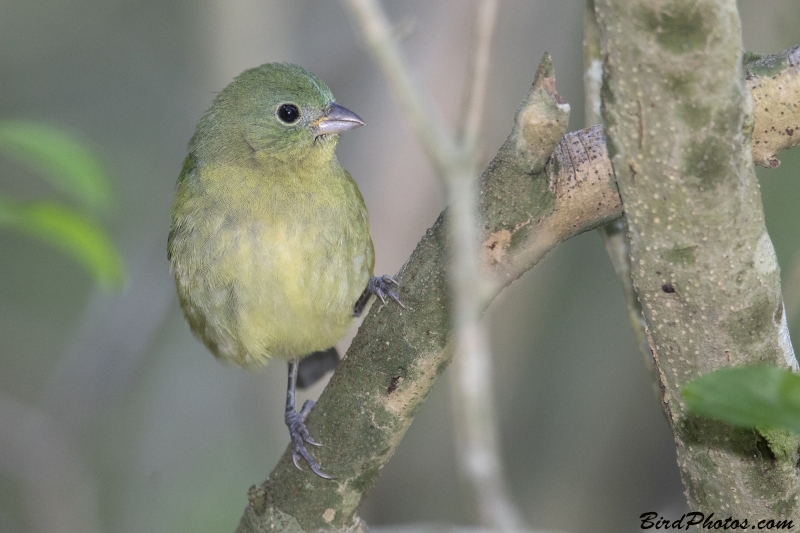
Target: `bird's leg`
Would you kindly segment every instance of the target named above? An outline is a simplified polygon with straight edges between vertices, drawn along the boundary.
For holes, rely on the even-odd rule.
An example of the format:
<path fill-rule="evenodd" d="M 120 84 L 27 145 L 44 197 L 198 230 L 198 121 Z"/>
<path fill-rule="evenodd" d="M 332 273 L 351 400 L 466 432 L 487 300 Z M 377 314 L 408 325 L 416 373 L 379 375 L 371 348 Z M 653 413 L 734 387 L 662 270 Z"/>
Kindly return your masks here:
<path fill-rule="evenodd" d="M 387 275 L 375 276 L 371 277 L 364 291 L 355 304 L 353 311 L 353 316 L 356 317 L 360 316 L 367 304 L 372 294 L 376 295 L 385 305 L 387 296 L 396 302 L 405 310 L 405 307 L 391 285 L 397 285 L 397 281 Z"/>
<path fill-rule="evenodd" d="M 288 361 L 288 382 L 285 412 L 285 422 L 289 430 L 291 441 L 293 462 L 298 469 L 302 470 L 298 458 L 303 458 L 315 474 L 325 479 L 332 479 L 332 477 L 322 472 L 318 463 L 309 453 L 305 447 L 305 443 L 317 446 L 322 446 L 311 437 L 305 425 L 305 420 L 314 404 L 313 400 L 306 400 L 298 413 L 295 408 L 295 392 L 298 369 L 298 358 Z"/>

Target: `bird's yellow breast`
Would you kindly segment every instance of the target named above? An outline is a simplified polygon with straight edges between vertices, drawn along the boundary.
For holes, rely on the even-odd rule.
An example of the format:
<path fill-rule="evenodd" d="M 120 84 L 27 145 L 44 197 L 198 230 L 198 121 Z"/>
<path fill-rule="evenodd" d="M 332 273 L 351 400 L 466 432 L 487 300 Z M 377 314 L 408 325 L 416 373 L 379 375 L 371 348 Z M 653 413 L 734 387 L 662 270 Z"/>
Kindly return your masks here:
<path fill-rule="evenodd" d="M 180 301 L 192 329 L 218 358 L 244 366 L 263 364 L 272 356 L 299 357 L 333 346 L 352 322 L 353 305 L 366 286 L 373 269 L 374 255 L 364 202 L 354 182 L 334 159 L 333 163 L 314 172 L 265 173 L 258 165 L 234 166 L 229 164 L 191 169 L 188 177 L 180 180 L 173 210 L 173 226 L 170 238 L 170 252 Z"/>

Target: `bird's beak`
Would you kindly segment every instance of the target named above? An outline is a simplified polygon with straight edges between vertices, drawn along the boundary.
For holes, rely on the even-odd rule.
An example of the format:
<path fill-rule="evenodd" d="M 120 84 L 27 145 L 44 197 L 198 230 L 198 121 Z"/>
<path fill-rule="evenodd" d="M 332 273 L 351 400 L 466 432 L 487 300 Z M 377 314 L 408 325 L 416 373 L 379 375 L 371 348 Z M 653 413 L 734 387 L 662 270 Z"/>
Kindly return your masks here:
<path fill-rule="evenodd" d="M 340 134 L 344 132 L 358 127 L 364 125 L 363 120 L 350 110 L 332 101 L 326 109 L 324 115 L 318 120 L 311 125 L 317 135 L 323 135 Z"/>

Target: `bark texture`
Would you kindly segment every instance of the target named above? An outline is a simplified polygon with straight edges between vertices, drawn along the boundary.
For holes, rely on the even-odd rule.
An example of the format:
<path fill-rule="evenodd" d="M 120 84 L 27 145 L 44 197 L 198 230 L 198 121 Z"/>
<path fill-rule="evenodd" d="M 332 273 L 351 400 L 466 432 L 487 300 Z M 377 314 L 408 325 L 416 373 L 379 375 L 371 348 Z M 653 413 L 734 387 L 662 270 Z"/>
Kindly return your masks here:
<path fill-rule="evenodd" d="M 746 55 L 746 84 L 751 93 L 756 108 L 753 141 L 753 159 L 756 164 L 773 168 L 780 164 L 776 154 L 800 144 L 800 45 L 779 54 L 764 56 L 750 54 Z"/>
<path fill-rule="evenodd" d="M 663 400 L 678 448 L 678 461 L 691 509 L 718 516 L 750 519 L 800 516 L 797 437 L 788 434 L 737 429 L 687 415 L 679 390 L 690 379 L 723 367 L 763 363 L 797 369 L 784 314 L 777 261 L 767 232 L 751 153 L 752 103 L 744 79 L 738 11 L 734 0 L 654 0 L 634 2 L 627 0 L 594 0 L 604 51 L 603 113 L 608 139 L 608 146 L 628 221 L 633 282 L 642 302 Z"/>

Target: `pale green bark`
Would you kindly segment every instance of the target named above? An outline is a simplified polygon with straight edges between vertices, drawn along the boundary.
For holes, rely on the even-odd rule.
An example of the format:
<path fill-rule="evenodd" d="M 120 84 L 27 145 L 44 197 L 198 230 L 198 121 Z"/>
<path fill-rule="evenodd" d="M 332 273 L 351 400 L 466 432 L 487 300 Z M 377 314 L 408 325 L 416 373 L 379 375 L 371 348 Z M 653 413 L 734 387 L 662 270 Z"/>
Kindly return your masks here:
<path fill-rule="evenodd" d="M 723 367 L 762 363 L 796 368 L 783 310 L 778 265 L 764 222 L 761 200 L 751 155 L 752 107 L 742 71 L 741 34 L 735 0 L 654 0 L 635 2 L 628 0 L 594 0 L 604 51 L 603 115 L 612 160 L 629 227 L 633 281 L 642 303 L 664 403 L 678 445 L 678 463 L 692 509 L 721 516 L 752 519 L 800 516 L 797 437 L 730 428 L 718 423 L 688 416 L 680 395 L 681 386 L 695 377 Z"/>

